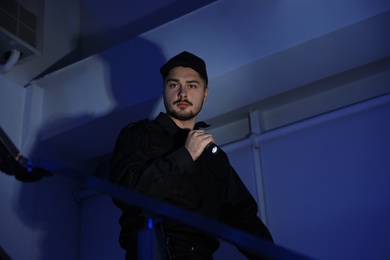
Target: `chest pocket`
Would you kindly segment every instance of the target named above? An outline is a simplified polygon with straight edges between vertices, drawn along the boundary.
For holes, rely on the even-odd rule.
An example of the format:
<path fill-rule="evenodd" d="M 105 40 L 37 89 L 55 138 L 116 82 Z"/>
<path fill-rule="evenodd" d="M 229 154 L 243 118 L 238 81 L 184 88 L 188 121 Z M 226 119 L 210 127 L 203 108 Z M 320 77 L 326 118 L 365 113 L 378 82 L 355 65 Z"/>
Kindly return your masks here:
<path fill-rule="evenodd" d="M 167 202 L 181 208 L 193 211 L 202 207 L 205 201 L 208 197 L 208 186 L 206 181 L 203 177 L 203 175 L 199 168 L 197 164 L 194 164 L 194 167 L 190 169 L 183 174 L 181 174 L 175 186 L 167 199 Z"/>

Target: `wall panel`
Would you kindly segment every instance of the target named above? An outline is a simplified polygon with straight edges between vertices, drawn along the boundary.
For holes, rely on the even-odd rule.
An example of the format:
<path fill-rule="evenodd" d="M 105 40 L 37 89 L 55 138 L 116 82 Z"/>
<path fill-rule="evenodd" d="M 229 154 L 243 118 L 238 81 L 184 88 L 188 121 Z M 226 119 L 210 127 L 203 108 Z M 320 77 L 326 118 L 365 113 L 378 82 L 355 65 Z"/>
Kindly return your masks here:
<path fill-rule="evenodd" d="M 390 241 L 387 235 L 390 231 L 390 206 L 388 202 L 390 197 L 390 168 L 388 148 L 390 144 L 390 100 L 388 96 L 366 102 L 371 105 L 360 111 L 349 108 L 332 112 L 333 119 L 312 125 L 308 123 L 298 131 L 292 126 L 281 135 L 268 140 L 264 139 L 261 146 L 262 152 L 262 162 L 267 202 L 269 225 L 277 243 L 296 250 L 319 259 L 389 259 L 390 253 L 388 246 Z M 366 104 L 355 105 L 361 107 Z"/>

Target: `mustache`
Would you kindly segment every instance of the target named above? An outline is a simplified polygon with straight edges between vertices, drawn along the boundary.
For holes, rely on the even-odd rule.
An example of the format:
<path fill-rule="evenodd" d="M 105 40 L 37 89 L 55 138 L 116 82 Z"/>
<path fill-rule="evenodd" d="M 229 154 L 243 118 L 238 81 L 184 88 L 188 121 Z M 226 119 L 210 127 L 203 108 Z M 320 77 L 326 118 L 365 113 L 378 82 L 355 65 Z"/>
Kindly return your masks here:
<path fill-rule="evenodd" d="M 174 102 L 173 103 L 174 105 L 178 103 L 187 103 L 192 106 L 193 105 L 190 101 L 181 99 L 179 99 Z"/>

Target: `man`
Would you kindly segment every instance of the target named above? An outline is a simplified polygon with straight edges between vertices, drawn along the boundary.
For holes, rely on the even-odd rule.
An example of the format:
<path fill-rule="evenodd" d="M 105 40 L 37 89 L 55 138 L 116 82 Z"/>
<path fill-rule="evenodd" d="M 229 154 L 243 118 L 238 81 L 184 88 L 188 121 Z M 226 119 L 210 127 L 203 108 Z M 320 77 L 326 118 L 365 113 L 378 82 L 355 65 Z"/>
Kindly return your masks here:
<path fill-rule="evenodd" d="M 197 214 L 204 216 L 266 239 L 272 242 L 272 238 L 268 230 L 257 216 L 257 204 L 231 166 L 225 153 L 219 147 L 214 155 L 206 151 L 209 144 L 215 143 L 212 135 L 199 128 L 208 126 L 203 122 L 196 123 L 197 116 L 208 96 L 208 78 L 204 61 L 198 57 L 188 52 L 183 52 L 168 61 L 160 70 L 163 78 L 163 96 L 166 113 L 161 113 L 154 121 L 145 120 L 128 126 L 121 131 L 117 141 L 111 162 L 110 175 L 110 180 L 128 188 Z M 182 260 L 196 259 L 203 260 L 212 259 L 212 255 L 219 246 L 219 241 L 214 237 L 172 220 L 164 220 L 161 225 L 165 234 L 167 242 L 167 255 L 172 259 Z M 136 232 L 142 229 L 144 225 L 144 217 L 141 209 L 113 200 L 123 210 L 120 222 L 122 228 L 120 238 L 121 246 L 127 251 L 126 259 L 137 259 L 137 245 Z M 240 251 L 251 259 L 262 259 L 255 257 L 248 252 Z"/>

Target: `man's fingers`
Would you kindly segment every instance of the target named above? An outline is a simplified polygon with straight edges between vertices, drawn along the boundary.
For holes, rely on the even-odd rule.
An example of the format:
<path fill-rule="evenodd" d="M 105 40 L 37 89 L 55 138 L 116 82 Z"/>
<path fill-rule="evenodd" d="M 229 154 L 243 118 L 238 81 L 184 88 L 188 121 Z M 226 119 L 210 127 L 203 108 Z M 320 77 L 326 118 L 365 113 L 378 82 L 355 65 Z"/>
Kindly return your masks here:
<path fill-rule="evenodd" d="M 185 146 L 192 156 L 194 160 L 196 160 L 204 150 L 207 145 L 211 142 L 214 142 L 214 140 L 211 133 L 207 133 L 203 130 L 194 130 L 189 132 L 186 142 Z"/>
<path fill-rule="evenodd" d="M 205 141 L 209 141 L 210 143 L 210 141 L 214 142 L 214 138 L 213 140 L 212 135 L 213 134 L 207 133 L 203 130 L 193 130 L 191 134 L 201 142 Z M 206 146 L 208 144 L 207 142 Z M 209 139 L 211 140 L 208 140 Z"/>

